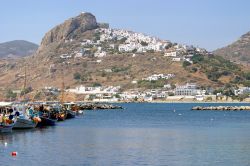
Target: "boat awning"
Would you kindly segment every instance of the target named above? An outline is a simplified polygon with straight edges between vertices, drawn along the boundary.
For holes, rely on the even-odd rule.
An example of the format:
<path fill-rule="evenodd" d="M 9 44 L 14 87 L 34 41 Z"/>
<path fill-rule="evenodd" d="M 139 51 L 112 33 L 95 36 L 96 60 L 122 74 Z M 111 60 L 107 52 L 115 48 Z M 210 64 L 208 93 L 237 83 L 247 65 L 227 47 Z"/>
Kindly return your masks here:
<path fill-rule="evenodd" d="M 14 103 L 11 102 L 0 102 L 0 107 L 10 106 Z"/>

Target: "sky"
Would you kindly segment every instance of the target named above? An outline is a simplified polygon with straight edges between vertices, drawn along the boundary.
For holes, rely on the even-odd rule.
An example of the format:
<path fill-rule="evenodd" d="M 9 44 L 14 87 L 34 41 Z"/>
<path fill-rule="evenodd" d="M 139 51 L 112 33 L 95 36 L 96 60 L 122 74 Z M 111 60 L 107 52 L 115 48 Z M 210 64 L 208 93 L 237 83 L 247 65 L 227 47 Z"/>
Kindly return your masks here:
<path fill-rule="evenodd" d="M 0 43 L 13 40 L 27 40 L 39 44 L 44 34 L 56 25 L 61 23 L 67 19 L 76 16 L 82 12 L 90 12 L 96 16 L 98 22 L 104 22 L 109 23 L 111 28 L 118 28 L 130 30 L 137 32 L 141 32 L 146 34 L 179 43 L 197 46 L 207 49 L 211 51 L 218 48 L 226 46 L 236 40 L 242 35 L 250 30 L 250 0 L 0 0 Z"/>

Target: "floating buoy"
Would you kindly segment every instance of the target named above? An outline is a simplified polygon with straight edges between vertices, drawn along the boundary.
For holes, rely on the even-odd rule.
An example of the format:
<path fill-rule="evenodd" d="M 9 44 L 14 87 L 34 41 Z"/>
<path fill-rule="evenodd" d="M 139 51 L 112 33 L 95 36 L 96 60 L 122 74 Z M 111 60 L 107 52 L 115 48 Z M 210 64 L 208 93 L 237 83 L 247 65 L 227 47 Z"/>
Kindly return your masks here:
<path fill-rule="evenodd" d="M 5 141 L 4 146 L 7 147 L 8 143 L 6 142 Z"/>
<path fill-rule="evenodd" d="M 183 114 L 180 113 L 177 115 L 181 116 Z"/>
<path fill-rule="evenodd" d="M 14 157 L 17 156 L 18 153 L 15 151 L 10 154 Z"/>

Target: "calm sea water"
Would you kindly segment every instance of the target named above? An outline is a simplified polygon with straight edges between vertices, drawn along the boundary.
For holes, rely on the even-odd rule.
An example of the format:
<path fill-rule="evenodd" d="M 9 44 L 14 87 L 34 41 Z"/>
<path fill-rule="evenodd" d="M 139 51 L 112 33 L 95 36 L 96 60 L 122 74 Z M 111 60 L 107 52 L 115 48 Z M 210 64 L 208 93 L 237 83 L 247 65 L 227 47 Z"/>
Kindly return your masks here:
<path fill-rule="evenodd" d="M 115 110 L 99 111 L 86 111 L 84 116 L 56 124 L 58 126 L 39 129 L 20 131 L 15 131 L 10 134 L 0 135 L 0 166 L 43 166 L 47 165 L 60 166 L 72 166 L 95 165 L 108 166 L 115 165 L 148 165 L 153 166 L 157 165 L 180 166 L 209 166 L 213 165 L 228 166 L 245 166 L 250 165 L 250 112 L 226 112 L 212 111 L 202 112 L 190 110 L 193 105 L 223 105 L 221 104 L 120 104 L 127 109 L 120 111 Z M 11 151 L 18 151 L 17 157 L 11 157 Z M 9 143 L 7 147 L 3 146 L 5 142 Z M 238 105 L 240 104 L 222 104 L 224 105 Z"/>

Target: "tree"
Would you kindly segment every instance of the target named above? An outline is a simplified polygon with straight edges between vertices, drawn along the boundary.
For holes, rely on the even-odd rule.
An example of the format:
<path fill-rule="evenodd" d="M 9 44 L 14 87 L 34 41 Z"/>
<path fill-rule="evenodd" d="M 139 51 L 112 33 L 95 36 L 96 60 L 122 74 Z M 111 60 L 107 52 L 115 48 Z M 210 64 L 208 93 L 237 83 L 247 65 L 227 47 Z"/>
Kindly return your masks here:
<path fill-rule="evenodd" d="M 22 96 L 31 92 L 32 91 L 32 87 L 28 87 L 24 89 L 21 91 L 21 96 Z"/>
<path fill-rule="evenodd" d="M 196 67 L 193 67 L 192 70 L 192 72 L 196 73 L 198 70 Z"/>
<path fill-rule="evenodd" d="M 8 90 L 7 91 L 5 97 L 9 99 L 9 98 L 14 99 L 18 96 L 17 95 L 16 93 L 12 93 L 14 92 L 10 89 Z"/>
<path fill-rule="evenodd" d="M 143 46 L 148 46 L 148 43 L 143 41 L 142 41 L 139 43 Z"/>
<path fill-rule="evenodd" d="M 99 87 L 103 86 L 99 83 L 95 82 L 95 84 L 94 82 L 92 86 L 95 87 Z"/>
<path fill-rule="evenodd" d="M 250 72 L 246 72 L 248 73 L 244 73 L 244 75 L 245 79 L 250 80 Z"/>
<path fill-rule="evenodd" d="M 74 76 L 73 76 L 75 80 L 80 80 L 81 78 L 81 74 L 78 72 L 74 73 Z"/>
<path fill-rule="evenodd" d="M 191 65 L 191 63 L 187 61 L 184 61 L 182 66 L 185 68 L 186 68 L 186 67 Z"/>
<path fill-rule="evenodd" d="M 136 53 L 137 51 L 137 49 L 135 49 L 131 51 L 133 52 L 131 53 Z"/>
<path fill-rule="evenodd" d="M 197 55 L 195 55 L 190 59 L 192 60 L 194 64 L 199 63 L 203 61 L 204 61 L 204 56 L 196 54 Z"/>

